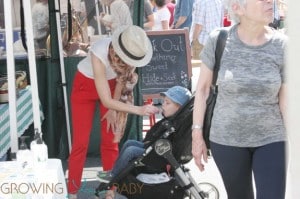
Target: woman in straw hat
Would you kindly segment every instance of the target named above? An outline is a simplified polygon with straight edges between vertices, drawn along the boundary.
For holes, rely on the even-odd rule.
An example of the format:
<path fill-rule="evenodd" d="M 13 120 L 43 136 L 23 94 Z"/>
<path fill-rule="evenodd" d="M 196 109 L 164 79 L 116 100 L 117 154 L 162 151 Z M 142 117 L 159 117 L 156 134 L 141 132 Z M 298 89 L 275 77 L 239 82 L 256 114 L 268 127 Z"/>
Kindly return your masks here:
<path fill-rule="evenodd" d="M 150 105 L 138 106 L 134 106 L 132 100 L 132 90 L 137 80 L 137 75 L 134 71 L 135 67 L 141 67 L 147 65 L 151 58 L 153 53 L 151 43 L 144 30 L 137 26 L 128 26 L 117 29 L 112 36 L 112 38 L 103 39 L 96 42 L 91 46 L 88 56 L 78 64 L 78 70 L 75 76 L 71 97 L 72 122 L 73 126 L 73 141 L 72 149 L 69 160 L 69 167 L 68 190 L 71 198 L 75 198 L 80 187 L 82 172 L 85 160 L 96 104 L 100 101 L 101 129 L 101 153 L 103 168 L 105 170 L 111 170 L 118 155 L 118 136 L 114 143 L 114 132 L 123 128 L 126 122 L 126 113 L 136 114 L 141 116 L 154 114 L 159 112 L 158 108 Z"/>

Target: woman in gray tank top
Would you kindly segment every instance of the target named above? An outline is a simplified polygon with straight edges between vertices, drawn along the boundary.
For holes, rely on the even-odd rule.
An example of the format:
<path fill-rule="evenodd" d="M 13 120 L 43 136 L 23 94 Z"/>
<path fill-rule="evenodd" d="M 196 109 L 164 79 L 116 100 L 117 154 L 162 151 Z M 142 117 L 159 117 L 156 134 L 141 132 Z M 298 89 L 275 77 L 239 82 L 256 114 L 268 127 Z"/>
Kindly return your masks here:
<path fill-rule="evenodd" d="M 228 10 L 235 25 L 229 28 L 226 44 L 221 61 L 217 82 L 219 91 L 213 115 L 210 137 L 210 143 L 212 154 L 222 177 L 229 199 L 281 199 L 285 198 L 286 174 L 286 135 L 284 122 L 286 117 L 286 93 L 285 74 L 284 51 L 287 39 L 285 35 L 267 26 L 273 19 L 273 2 L 268 0 L 227 0 Z M 196 91 L 193 122 L 194 126 L 193 133 L 192 151 L 196 164 L 201 171 L 205 168 L 203 162 L 207 162 L 207 148 L 202 136 L 202 129 L 207 97 L 209 93 L 209 88 L 212 81 L 215 58 L 216 43 L 219 31 L 213 31 L 210 36 L 201 54 L 202 63 L 200 75 Z M 253 185 L 255 185 L 256 197 L 254 197 Z M 255 178 L 255 183 L 251 181 Z"/>

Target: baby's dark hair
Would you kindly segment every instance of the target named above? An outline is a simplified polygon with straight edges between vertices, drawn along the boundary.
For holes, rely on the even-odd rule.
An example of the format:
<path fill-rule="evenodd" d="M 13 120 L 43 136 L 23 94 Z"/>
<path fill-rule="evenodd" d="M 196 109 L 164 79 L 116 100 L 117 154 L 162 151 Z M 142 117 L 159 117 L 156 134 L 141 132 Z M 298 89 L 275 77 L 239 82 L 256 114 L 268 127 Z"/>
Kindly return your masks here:
<path fill-rule="evenodd" d="M 165 0 L 154 0 L 156 4 L 158 7 L 162 7 L 166 4 Z"/>

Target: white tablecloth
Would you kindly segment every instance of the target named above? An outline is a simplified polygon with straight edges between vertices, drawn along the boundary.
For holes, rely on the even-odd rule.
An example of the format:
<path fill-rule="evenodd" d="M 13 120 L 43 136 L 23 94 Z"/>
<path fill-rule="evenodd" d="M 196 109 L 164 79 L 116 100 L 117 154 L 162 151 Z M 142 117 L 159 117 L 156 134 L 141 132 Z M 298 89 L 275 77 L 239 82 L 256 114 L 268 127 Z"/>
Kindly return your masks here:
<path fill-rule="evenodd" d="M 42 169 L 21 168 L 16 161 L 12 161 L 0 162 L 0 199 L 63 199 L 67 199 L 67 191 L 66 184 L 62 167 L 61 160 L 57 159 L 48 159 L 46 167 Z"/>

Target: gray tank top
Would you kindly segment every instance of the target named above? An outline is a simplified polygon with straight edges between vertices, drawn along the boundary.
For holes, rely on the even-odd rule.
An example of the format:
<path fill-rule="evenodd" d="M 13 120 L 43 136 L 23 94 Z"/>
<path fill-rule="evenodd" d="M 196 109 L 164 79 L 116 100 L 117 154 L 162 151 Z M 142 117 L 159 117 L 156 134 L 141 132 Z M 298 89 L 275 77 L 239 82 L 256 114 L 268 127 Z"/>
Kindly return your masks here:
<path fill-rule="evenodd" d="M 272 38 L 261 46 L 250 46 L 243 43 L 237 36 L 237 26 L 233 26 L 229 31 L 228 37 L 221 61 L 220 69 L 217 82 L 219 91 L 212 121 L 210 140 L 216 143 L 232 146 L 243 147 L 256 147 L 275 142 L 286 140 L 285 128 L 279 106 L 278 92 L 281 86 L 285 81 L 284 64 L 284 50 L 286 45 L 287 37 L 283 34 L 274 30 L 274 34 Z M 202 61 L 213 71 L 215 60 L 215 50 L 218 31 L 211 32 L 211 34 L 201 54 Z"/>

